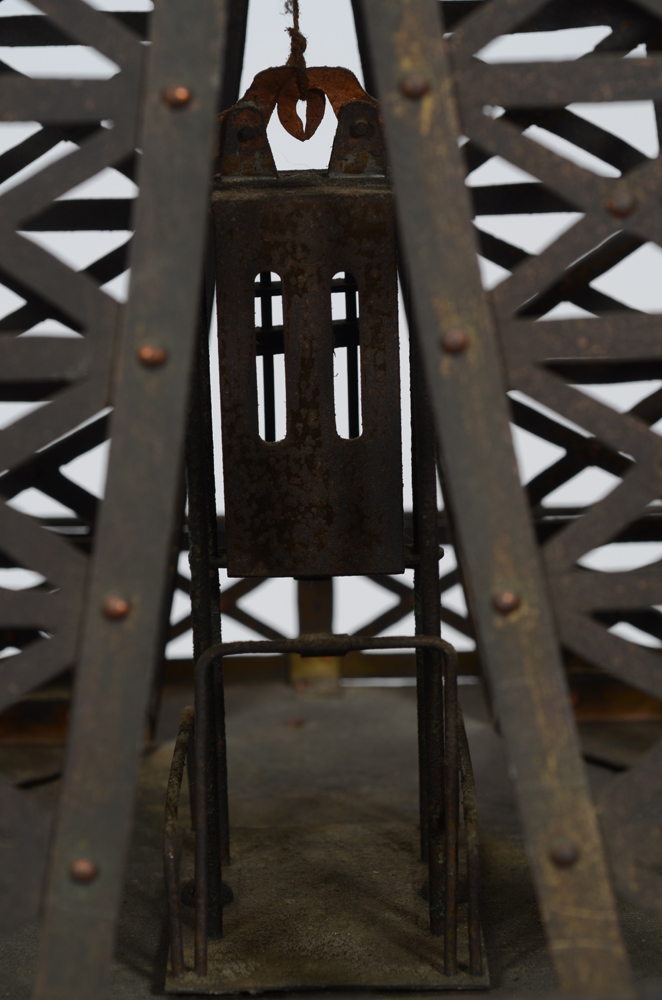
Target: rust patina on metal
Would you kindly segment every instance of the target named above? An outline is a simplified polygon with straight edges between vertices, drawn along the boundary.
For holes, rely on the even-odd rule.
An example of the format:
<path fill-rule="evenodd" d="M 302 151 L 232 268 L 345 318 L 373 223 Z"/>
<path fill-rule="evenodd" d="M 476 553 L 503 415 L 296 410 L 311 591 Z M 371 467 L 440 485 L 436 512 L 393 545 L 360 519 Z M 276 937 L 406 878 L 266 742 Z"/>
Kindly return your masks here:
<path fill-rule="evenodd" d="M 332 98 L 341 118 L 329 170 L 276 173 L 268 146 L 265 124 L 276 105 L 278 92 L 253 84 L 242 101 L 222 117 L 219 174 L 213 196 L 216 240 L 223 444 L 229 575 L 234 576 L 320 576 L 397 573 L 404 571 L 395 221 L 375 104 L 347 71 L 309 69 L 308 74 L 332 97 L 333 74 L 339 74 L 341 97 Z M 344 439 L 337 434 L 334 410 L 333 348 L 347 344 L 347 330 L 334 329 L 331 308 L 332 279 L 339 271 L 352 276 L 358 291 L 362 430 L 360 436 Z M 259 434 L 256 355 L 285 354 L 287 424 L 283 441 L 262 440 Z M 277 273 L 283 297 L 284 326 L 255 331 L 256 276 Z M 286 66 L 276 80 L 283 92 L 295 78 Z"/>
<path fill-rule="evenodd" d="M 172 973 L 167 982 L 168 991 L 213 993 L 324 986 L 427 988 L 482 988 L 489 985 L 478 912 L 479 877 L 477 817 L 472 766 L 457 697 L 457 657 L 452 647 L 436 636 L 367 637 L 316 633 L 283 640 L 216 644 L 205 651 L 196 664 L 195 753 L 195 794 L 190 798 L 195 817 L 195 931 L 183 920 L 180 905 L 176 821 L 187 740 L 192 727 L 191 710 L 186 708 L 175 751 L 168 788 L 164 857 L 170 925 Z M 435 690 L 428 686 L 429 702 L 438 725 L 434 734 L 439 742 L 435 763 L 444 780 L 430 825 L 429 841 L 441 869 L 440 885 L 436 885 L 437 863 L 429 866 L 429 931 L 416 902 L 421 869 L 415 858 L 416 831 L 402 824 L 394 841 L 392 823 L 377 823 L 361 828 L 352 823 L 350 842 L 343 843 L 345 825 L 334 825 L 331 842 L 327 828 L 291 827 L 287 829 L 287 849 L 277 848 L 277 864 L 272 851 L 280 836 L 276 827 L 260 835 L 266 854 L 246 853 L 242 830 L 233 831 L 233 866 L 222 873 L 241 890 L 242 911 L 228 914 L 227 927 L 222 909 L 223 887 L 209 822 L 220 792 L 208 739 L 215 709 L 209 685 L 224 656 L 254 652 L 293 653 L 309 656 L 344 655 L 353 650 L 403 649 L 411 646 L 434 653 L 437 668 Z M 299 905 L 281 921 L 282 890 L 273 891 L 278 882 L 297 885 Z M 375 900 L 357 875 L 367 863 L 386 876 Z M 458 906 L 458 868 L 466 868 L 468 907 Z M 459 772 L 461 779 L 465 837 L 458 853 Z M 326 950 L 329 938 L 353 942 L 350 948 Z M 374 907 L 373 920 L 364 920 L 364 906 Z M 392 846 L 384 850 L 384 837 Z"/>

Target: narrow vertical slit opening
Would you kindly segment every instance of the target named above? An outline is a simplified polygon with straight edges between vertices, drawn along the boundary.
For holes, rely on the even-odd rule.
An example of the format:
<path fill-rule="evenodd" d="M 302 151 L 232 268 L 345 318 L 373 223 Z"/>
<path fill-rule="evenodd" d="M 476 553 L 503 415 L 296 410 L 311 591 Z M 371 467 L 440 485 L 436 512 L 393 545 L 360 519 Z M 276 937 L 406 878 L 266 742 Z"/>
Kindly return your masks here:
<path fill-rule="evenodd" d="M 358 438 L 362 432 L 361 393 L 361 366 L 359 320 L 359 296 L 357 283 L 349 272 L 338 272 L 332 279 L 331 295 L 332 317 L 334 337 L 334 402 L 336 429 L 339 436 L 346 439 Z"/>
<path fill-rule="evenodd" d="M 279 275 L 272 272 L 260 272 L 255 279 L 255 324 L 256 346 L 256 371 L 258 406 L 258 424 L 260 437 L 267 442 L 276 442 L 284 439 L 286 435 L 286 395 L 282 287 Z"/>

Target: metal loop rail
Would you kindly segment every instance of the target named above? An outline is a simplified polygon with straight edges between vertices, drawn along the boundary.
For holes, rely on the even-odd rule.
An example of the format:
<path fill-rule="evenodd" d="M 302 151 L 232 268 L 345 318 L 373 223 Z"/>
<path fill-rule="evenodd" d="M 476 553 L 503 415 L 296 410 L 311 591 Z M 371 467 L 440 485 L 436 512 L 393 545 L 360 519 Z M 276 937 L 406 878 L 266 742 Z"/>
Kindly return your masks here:
<path fill-rule="evenodd" d="M 461 784 L 467 845 L 470 974 L 482 975 L 482 958 L 479 913 L 479 868 L 476 796 L 468 744 L 457 699 L 457 656 L 452 646 L 436 636 L 408 636 L 372 638 L 346 635 L 310 634 L 293 639 L 223 643 L 210 647 L 197 661 L 195 675 L 195 794 L 192 804 L 195 832 L 195 973 L 206 977 L 208 937 L 222 937 L 221 866 L 221 843 L 228 843 L 228 831 L 218 828 L 218 801 L 228 777 L 218 769 L 215 781 L 209 766 L 218 759 L 210 710 L 215 689 L 213 671 L 224 656 L 248 653 L 296 653 L 309 656 L 343 655 L 351 651 L 416 648 L 439 652 L 429 688 L 431 717 L 436 717 L 436 753 L 440 795 L 435 796 L 431 782 L 428 808 L 429 844 L 429 897 L 431 935 L 444 938 L 444 971 L 449 977 L 457 973 L 458 843 L 460 780 Z M 167 790 L 164 859 L 170 925 L 172 974 L 176 978 L 184 972 L 179 881 L 176 858 L 177 813 L 186 756 L 193 730 L 193 711 L 189 707 L 184 713 L 175 748 Z M 210 823 L 210 815 L 216 819 L 217 827 Z"/>

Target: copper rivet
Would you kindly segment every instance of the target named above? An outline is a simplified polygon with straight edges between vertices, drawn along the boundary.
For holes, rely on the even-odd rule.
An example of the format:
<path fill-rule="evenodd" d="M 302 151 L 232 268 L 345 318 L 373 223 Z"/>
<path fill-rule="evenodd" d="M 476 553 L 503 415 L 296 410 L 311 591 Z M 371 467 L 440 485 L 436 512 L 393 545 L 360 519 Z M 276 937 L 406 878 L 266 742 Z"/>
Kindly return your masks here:
<path fill-rule="evenodd" d="M 72 880 L 79 883 L 90 883 L 95 880 L 98 875 L 98 867 L 90 860 L 86 858 L 78 858 L 71 864 L 70 873 Z"/>
<path fill-rule="evenodd" d="M 138 358 L 143 365 L 151 367 L 156 367 L 161 365 L 167 360 L 167 352 L 162 348 L 146 345 L 141 348 L 138 352 Z"/>
<path fill-rule="evenodd" d="M 364 119 L 359 119 L 350 126 L 350 133 L 352 137 L 357 138 L 363 137 L 368 133 L 369 127 L 369 123 Z"/>
<path fill-rule="evenodd" d="M 518 595 L 514 591 L 506 590 L 496 595 L 493 602 L 495 609 L 501 614 L 506 615 L 510 614 L 518 609 L 520 605 L 520 600 Z"/>
<path fill-rule="evenodd" d="M 129 614 L 130 608 L 128 601 L 115 595 L 111 595 L 104 600 L 102 608 L 104 616 L 112 620 L 119 620 L 125 618 Z"/>
<path fill-rule="evenodd" d="M 579 851 L 574 842 L 567 837 L 561 836 L 552 841 L 549 847 L 549 855 L 550 859 L 557 867 L 564 868 L 572 867 L 577 861 L 579 857 Z"/>
<path fill-rule="evenodd" d="M 404 96 L 413 99 L 419 99 L 425 95 L 430 89 L 430 85 L 428 80 L 421 72 L 413 72 L 406 75 L 403 79 L 401 85 L 401 90 Z"/>
<path fill-rule="evenodd" d="M 617 197 L 608 199 L 606 203 L 606 208 L 611 214 L 617 218 L 625 218 L 631 215 L 637 207 L 637 203 L 633 196 L 625 194 Z"/>
<path fill-rule="evenodd" d="M 183 107 L 191 101 L 193 95 L 190 89 L 184 86 L 174 86 L 165 90 L 163 97 L 166 104 L 173 108 Z"/>
<path fill-rule="evenodd" d="M 453 328 L 442 334 L 440 342 L 443 350 L 448 353 L 461 353 L 465 351 L 469 344 L 469 340 L 465 331 L 460 328 Z"/>

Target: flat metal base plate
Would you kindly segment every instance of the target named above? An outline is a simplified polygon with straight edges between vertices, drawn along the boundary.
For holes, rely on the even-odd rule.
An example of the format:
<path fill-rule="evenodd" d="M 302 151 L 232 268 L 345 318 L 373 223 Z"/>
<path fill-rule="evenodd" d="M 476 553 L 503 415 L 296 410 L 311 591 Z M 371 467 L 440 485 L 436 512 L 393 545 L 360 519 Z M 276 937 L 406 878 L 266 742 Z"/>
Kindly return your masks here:
<path fill-rule="evenodd" d="M 215 994 L 322 988 L 477 989 L 490 987 L 484 945 L 482 976 L 469 975 L 466 905 L 460 905 L 458 917 L 458 975 L 444 976 L 443 940 L 430 938 L 427 903 L 419 895 L 427 870 L 418 859 L 418 832 L 406 823 L 385 823 L 234 829 L 232 835 L 233 864 L 222 873 L 234 894 L 234 902 L 224 908 L 224 938 L 209 942 L 208 975 L 201 979 L 193 971 L 193 910 L 184 906 L 185 975 L 174 980 L 169 972 L 165 989 L 171 993 Z M 182 879 L 193 873 L 188 852 L 182 863 Z"/>

